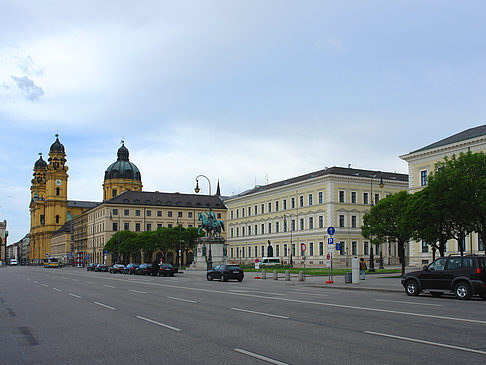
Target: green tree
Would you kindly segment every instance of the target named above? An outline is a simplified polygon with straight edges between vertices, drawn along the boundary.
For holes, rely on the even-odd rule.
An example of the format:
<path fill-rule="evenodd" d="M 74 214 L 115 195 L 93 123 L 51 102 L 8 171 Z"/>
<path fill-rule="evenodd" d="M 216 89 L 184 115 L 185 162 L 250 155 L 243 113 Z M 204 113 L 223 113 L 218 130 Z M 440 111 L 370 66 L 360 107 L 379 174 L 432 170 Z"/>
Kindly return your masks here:
<path fill-rule="evenodd" d="M 136 233 L 128 231 L 119 231 L 112 236 L 104 246 L 104 250 L 112 254 L 117 254 L 117 261 L 121 261 L 121 257 L 118 257 L 118 252 L 125 257 L 125 262 L 127 257 L 131 254 L 131 245 L 133 240 L 137 235 Z"/>
<path fill-rule="evenodd" d="M 444 255 L 447 241 L 452 238 L 452 219 L 446 210 L 441 207 L 443 201 L 432 198 L 431 190 L 426 188 L 409 196 L 409 202 L 406 214 L 410 225 L 412 228 L 412 236 L 415 241 L 426 241 L 432 248 L 433 259 L 435 260 L 436 249 L 442 258 Z"/>
<path fill-rule="evenodd" d="M 412 230 L 408 220 L 406 212 L 409 201 L 409 195 L 406 191 L 402 191 L 395 194 L 390 195 L 379 201 L 379 203 L 372 207 L 369 213 L 365 214 L 363 219 L 362 234 L 365 238 L 375 237 L 374 242 L 382 242 L 388 239 L 397 241 L 400 261 L 402 266 L 402 275 L 405 271 L 405 242 L 411 238 L 412 234 Z"/>

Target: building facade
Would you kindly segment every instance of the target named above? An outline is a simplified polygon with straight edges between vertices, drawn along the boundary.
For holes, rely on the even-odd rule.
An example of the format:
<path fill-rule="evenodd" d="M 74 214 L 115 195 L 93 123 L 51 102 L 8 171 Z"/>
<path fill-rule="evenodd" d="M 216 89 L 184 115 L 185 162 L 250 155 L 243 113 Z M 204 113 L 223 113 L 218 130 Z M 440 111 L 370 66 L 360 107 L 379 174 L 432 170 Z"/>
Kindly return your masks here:
<path fill-rule="evenodd" d="M 426 187 L 428 182 L 428 176 L 435 171 L 435 164 L 444 160 L 445 157 L 457 156 L 462 152 L 482 152 L 486 153 L 486 125 L 468 129 L 409 153 L 399 157 L 408 163 L 409 175 L 409 192 L 414 193 Z M 419 266 L 430 263 L 432 259 L 432 251 L 429 245 L 424 242 L 410 241 L 410 265 Z M 465 242 L 465 251 L 472 254 L 484 252 L 484 245 L 477 233 L 472 233 L 467 236 Z M 454 240 L 450 240 L 446 246 L 447 254 L 454 254 L 459 253 L 458 243 Z"/>
<path fill-rule="evenodd" d="M 2 264 L 6 264 L 6 249 L 8 232 L 7 229 L 7 222 L 5 219 L 4 221 L 0 221 L 0 267 Z"/>
<path fill-rule="evenodd" d="M 327 228 L 331 226 L 335 228 L 334 240 L 340 246 L 333 256 L 334 264 L 341 266 L 350 265 L 351 256 L 369 257 L 371 248 L 375 250 L 376 257 L 382 254 L 385 263 L 395 264 L 399 261 L 396 243 L 384 243 L 372 248 L 369 241 L 361 236 L 361 227 L 364 214 L 369 212 L 371 206 L 387 195 L 408 189 L 408 176 L 403 174 L 337 167 L 333 167 L 256 188 L 224 200 L 228 210 L 227 223 L 228 229 L 229 261 L 245 264 L 252 263 L 255 258 L 270 257 L 279 258 L 282 263 L 298 266 L 305 264 L 309 266 L 323 266 L 329 252 Z"/>
<path fill-rule="evenodd" d="M 50 146 L 48 162 L 44 161 L 41 154 L 34 166 L 34 177 L 31 182 L 30 222 L 30 231 L 29 235 L 30 239 L 29 261 L 39 263 L 51 254 L 51 239 L 52 235 L 74 216 L 81 214 L 86 209 L 75 202 L 71 202 L 67 200 L 68 178 L 68 170 L 65 149 L 59 140 L 57 133 L 56 136 L 56 141 Z"/>

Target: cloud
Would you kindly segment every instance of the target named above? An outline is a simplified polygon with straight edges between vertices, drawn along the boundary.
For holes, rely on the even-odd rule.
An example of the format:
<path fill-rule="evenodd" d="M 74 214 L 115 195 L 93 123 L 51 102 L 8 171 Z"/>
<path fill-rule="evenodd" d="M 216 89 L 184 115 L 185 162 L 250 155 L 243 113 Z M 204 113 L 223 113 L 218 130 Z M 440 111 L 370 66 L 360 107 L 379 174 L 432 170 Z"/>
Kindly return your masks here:
<path fill-rule="evenodd" d="M 29 75 L 39 76 L 43 76 L 43 69 L 39 66 L 35 64 L 31 56 L 29 55 L 28 55 L 24 57 L 16 56 L 17 62 L 17 66 L 24 74 Z"/>
<path fill-rule="evenodd" d="M 44 95 L 42 88 L 38 86 L 30 79 L 26 76 L 20 77 L 10 76 L 16 83 L 18 88 L 22 91 L 26 100 L 31 101 L 37 101 L 40 97 Z"/>

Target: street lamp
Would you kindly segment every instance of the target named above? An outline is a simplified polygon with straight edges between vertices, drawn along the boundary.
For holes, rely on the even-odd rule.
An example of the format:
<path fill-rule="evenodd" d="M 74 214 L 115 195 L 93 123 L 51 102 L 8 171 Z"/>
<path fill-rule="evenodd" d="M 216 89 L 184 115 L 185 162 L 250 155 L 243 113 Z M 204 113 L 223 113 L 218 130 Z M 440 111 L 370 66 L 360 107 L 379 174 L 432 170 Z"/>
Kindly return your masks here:
<path fill-rule="evenodd" d="M 182 226 L 179 222 L 178 217 L 177 219 L 177 224 L 179 228 L 179 247 L 178 264 L 177 268 L 178 267 L 182 266 L 182 243 L 184 242 L 181 238 L 181 234 Z"/>
<path fill-rule="evenodd" d="M 374 236 L 370 235 L 370 267 L 369 272 L 375 272 L 374 263 L 373 242 L 372 244 L 373 237 Z M 375 174 L 370 176 L 370 186 L 371 190 L 370 203 L 371 208 L 372 208 L 374 204 L 373 197 L 373 180 L 377 175 Z M 381 173 L 379 187 L 383 188 L 384 185 L 383 180 L 383 173 L 379 172 Z M 383 261 L 382 257 L 381 246 L 380 248 L 380 269 L 383 268 Z"/>
<path fill-rule="evenodd" d="M 199 177 L 203 177 L 208 181 L 209 189 L 209 196 L 211 196 L 211 184 L 209 178 L 206 176 L 201 174 L 196 177 L 196 186 L 194 190 L 197 193 L 201 192 L 200 191 L 198 180 Z M 209 241 L 209 252 L 207 258 L 206 257 L 207 263 L 207 268 L 209 271 L 212 267 L 212 257 L 211 242 L 211 238 Z"/>

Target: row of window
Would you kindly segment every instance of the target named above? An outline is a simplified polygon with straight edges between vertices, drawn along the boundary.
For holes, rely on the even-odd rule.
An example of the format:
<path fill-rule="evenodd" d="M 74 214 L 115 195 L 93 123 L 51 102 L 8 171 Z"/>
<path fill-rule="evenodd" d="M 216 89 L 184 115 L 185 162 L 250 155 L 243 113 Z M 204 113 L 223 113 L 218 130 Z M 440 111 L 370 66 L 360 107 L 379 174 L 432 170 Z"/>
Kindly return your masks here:
<path fill-rule="evenodd" d="M 125 216 L 129 216 L 130 214 L 130 210 L 128 209 L 124 209 L 123 211 L 123 215 Z M 145 213 L 147 217 L 151 217 L 152 215 L 152 211 L 150 210 L 146 210 Z M 162 211 L 157 209 L 156 213 L 157 217 L 162 217 Z M 115 208 L 112 211 L 113 216 L 118 215 L 118 210 L 119 209 Z M 135 216 L 141 216 L 141 210 L 137 209 L 135 211 Z M 172 211 L 168 211 L 166 216 L 170 218 L 174 216 Z M 180 212 L 177 212 L 177 217 L 179 218 L 183 218 L 183 212 L 178 211 Z M 187 218 L 193 218 L 193 212 L 187 212 Z M 218 218 L 221 218 L 221 213 L 218 213 Z"/>
<path fill-rule="evenodd" d="M 128 231 L 130 231 L 130 224 L 129 222 L 125 222 L 123 226 L 123 230 Z M 140 232 L 141 230 L 141 223 L 135 223 L 135 232 Z M 145 231 L 152 231 L 152 223 L 146 223 Z M 114 231 L 118 231 L 118 223 L 114 222 L 112 226 L 112 230 Z M 163 227 L 162 223 L 157 223 L 157 229 Z M 168 229 L 173 227 L 172 223 L 167 225 Z M 194 227 L 191 225 L 186 226 L 189 228 Z"/>
<path fill-rule="evenodd" d="M 247 217 L 254 215 L 269 213 L 272 213 L 272 208 L 276 212 L 280 211 L 280 201 L 278 201 L 259 204 L 245 208 L 238 208 L 230 211 L 230 219 L 235 219 Z M 339 203 L 346 203 L 346 192 L 343 190 L 339 190 Z M 352 191 L 350 197 L 350 203 L 354 204 L 358 204 L 357 193 L 356 191 Z M 363 196 L 362 203 L 366 205 L 370 205 L 369 193 L 364 191 Z M 314 205 L 314 196 L 311 192 L 307 197 L 307 205 L 310 206 Z M 296 198 L 290 198 L 290 209 L 296 209 Z M 374 194 L 374 200 L 370 202 L 374 204 L 378 203 L 380 199 L 380 193 Z M 323 204 L 323 192 L 318 192 L 318 204 Z M 299 207 L 304 207 L 304 195 L 299 196 Z M 282 199 L 282 210 L 287 210 L 287 199 Z"/>
<path fill-rule="evenodd" d="M 280 233 L 280 229 L 281 225 L 279 221 L 274 222 L 264 223 L 253 225 L 253 231 L 251 225 L 239 227 L 230 227 L 230 238 L 243 236 L 247 235 L 249 236 L 261 234 L 261 235 L 265 234 Z M 314 217 L 308 217 L 308 229 L 311 230 L 315 228 L 324 229 L 324 216 L 319 216 L 317 227 L 314 227 Z M 358 228 L 358 215 L 352 215 L 351 217 L 350 228 Z M 339 215 L 339 220 L 338 225 L 341 229 L 346 227 L 345 223 L 346 217 L 345 215 Z M 299 218 L 299 230 L 305 230 L 305 218 Z M 283 220 L 282 231 L 284 233 L 288 231 L 287 220 Z M 291 219 L 291 231 L 296 231 L 296 219 Z"/>
<path fill-rule="evenodd" d="M 477 251 L 484 251 L 485 247 L 484 243 L 479 235 L 478 234 L 478 238 L 476 243 L 478 244 L 474 246 L 477 246 Z M 429 244 L 422 240 L 421 245 L 421 252 L 424 253 L 429 253 L 430 248 L 431 249 Z M 471 242 L 471 247 L 467 247 L 466 242 L 466 238 L 464 238 L 463 243 L 462 243 L 464 251 L 468 251 L 468 249 L 471 251 L 475 251 L 475 249 L 472 245 L 473 243 Z M 445 246 L 445 253 L 447 250 L 447 243 Z M 460 251 L 459 246 L 456 251 Z"/>
<path fill-rule="evenodd" d="M 230 258 L 242 258 L 265 257 L 280 257 L 282 253 L 282 257 L 296 256 L 297 250 L 297 244 L 292 243 L 291 248 L 291 253 L 289 250 L 289 244 L 282 244 L 282 252 L 280 252 L 281 245 L 279 244 L 265 248 L 265 245 L 257 246 L 230 247 Z M 317 247 L 315 247 L 313 242 L 306 243 L 306 251 L 302 250 L 302 245 L 300 244 L 300 250 L 299 255 L 300 257 L 309 256 L 311 257 L 316 255 L 323 256 L 328 252 L 324 250 L 324 242 L 317 242 Z M 336 252 L 341 255 L 358 255 L 358 241 L 352 241 L 350 247 L 350 252 L 348 249 L 347 243 L 344 241 L 339 242 L 340 249 Z M 363 244 L 363 249 L 360 251 L 365 255 L 370 255 L 369 241 L 365 241 Z M 379 255 L 380 246 L 376 245 L 374 254 Z"/>

